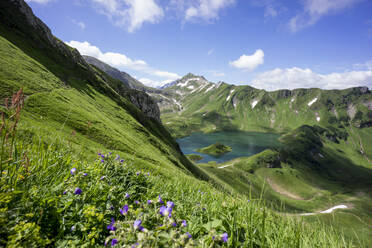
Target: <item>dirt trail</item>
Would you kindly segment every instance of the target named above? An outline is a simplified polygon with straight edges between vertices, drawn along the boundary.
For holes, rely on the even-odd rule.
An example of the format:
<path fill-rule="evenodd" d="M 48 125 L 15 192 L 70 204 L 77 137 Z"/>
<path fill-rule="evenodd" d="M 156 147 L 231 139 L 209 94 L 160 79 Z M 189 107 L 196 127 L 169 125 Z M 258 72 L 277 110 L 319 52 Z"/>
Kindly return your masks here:
<path fill-rule="evenodd" d="M 269 185 L 272 189 L 278 193 L 288 197 L 291 198 L 298 200 L 305 200 L 304 198 L 300 197 L 300 196 L 288 191 L 274 182 L 269 178 L 267 178 L 267 181 Z"/>

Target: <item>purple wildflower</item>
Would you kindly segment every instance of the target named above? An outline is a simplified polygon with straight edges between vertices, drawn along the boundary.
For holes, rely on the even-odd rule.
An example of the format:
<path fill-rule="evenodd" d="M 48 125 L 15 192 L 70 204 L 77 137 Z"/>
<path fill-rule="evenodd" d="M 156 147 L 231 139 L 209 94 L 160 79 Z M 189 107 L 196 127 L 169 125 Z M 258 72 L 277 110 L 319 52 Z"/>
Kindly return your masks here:
<path fill-rule="evenodd" d="M 173 208 L 174 207 L 174 203 L 172 201 L 168 201 L 167 204 L 168 209 L 169 208 Z"/>
<path fill-rule="evenodd" d="M 177 223 L 173 222 L 172 225 L 173 227 L 177 227 Z"/>
<path fill-rule="evenodd" d="M 115 225 L 114 227 L 115 221 L 112 217 L 110 225 L 107 226 L 107 229 L 113 231 L 117 230 L 116 229 Z"/>
<path fill-rule="evenodd" d="M 185 234 L 189 237 L 187 238 L 192 238 L 192 235 L 188 232 Z"/>
<path fill-rule="evenodd" d="M 71 229 L 72 232 L 74 232 L 76 228 L 74 227 L 76 226 L 72 226 Z"/>
<path fill-rule="evenodd" d="M 135 221 L 134 222 L 133 227 L 136 229 L 140 230 L 139 231 L 143 230 L 143 227 L 141 226 L 142 222 L 141 220 L 137 220 Z"/>
<path fill-rule="evenodd" d="M 140 243 L 136 243 L 132 245 L 132 248 L 134 248 L 140 245 L 138 244 Z"/>
<path fill-rule="evenodd" d="M 79 188 L 76 188 L 74 192 L 75 195 L 80 195 L 82 192 L 83 191 Z"/>
<path fill-rule="evenodd" d="M 182 222 L 182 226 L 185 227 L 187 227 L 187 223 L 186 220 L 183 220 Z"/>
<path fill-rule="evenodd" d="M 148 200 L 147 203 L 150 204 L 153 202 L 150 200 Z"/>
<path fill-rule="evenodd" d="M 170 219 L 172 211 L 172 208 L 167 207 L 163 206 L 162 206 L 159 208 L 159 213 L 163 216 L 168 216 Z"/>
<path fill-rule="evenodd" d="M 83 175 L 84 177 L 88 175 L 89 174 L 85 173 Z"/>
<path fill-rule="evenodd" d="M 106 157 L 102 154 L 101 157 L 103 159 Z"/>
<path fill-rule="evenodd" d="M 124 205 L 122 209 L 119 210 L 122 215 L 128 214 L 127 213 L 129 209 L 129 206 L 128 205 Z"/>
<path fill-rule="evenodd" d="M 118 240 L 117 239 L 113 239 L 111 243 L 111 246 L 115 246 L 118 242 Z"/>
<path fill-rule="evenodd" d="M 112 152 L 109 152 L 109 155 L 112 155 Z"/>
<path fill-rule="evenodd" d="M 101 153 L 98 153 L 98 156 L 101 156 Z"/>
<path fill-rule="evenodd" d="M 72 176 L 73 175 L 76 173 L 77 169 L 76 168 L 72 168 L 70 172 Z"/>
<path fill-rule="evenodd" d="M 135 204 L 140 204 L 139 201 L 138 202 L 136 199 Z"/>
<path fill-rule="evenodd" d="M 120 158 L 119 154 L 118 156 L 117 154 L 115 160 L 119 160 Z"/>
<path fill-rule="evenodd" d="M 125 198 L 129 198 L 131 196 L 127 193 L 125 193 Z"/>
<path fill-rule="evenodd" d="M 228 240 L 228 234 L 227 233 L 223 233 L 221 237 L 221 240 L 226 243 Z"/>
<path fill-rule="evenodd" d="M 65 191 L 64 190 L 63 195 L 66 195 L 68 193 Z"/>
<path fill-rule="evenodd" d="M 124 162 L 123 158 L 121 161 L 120 159 L 120 163 L 123 163 Z"/>
<path fill-rule="evenodd" d="M 114 210 L 114 206 L 111 206 L 110 209 L 111 211 Z"/>
<path fill-rule="evenodd" d="M 107 177 L 105 176 L 103 176 L 99 179 L 102 180 L 103 180 Z"/>
<path fill-rule="evenodd" d="M 212 240 L 215 240 L 215 236 L 212 236 Z"/>
<path fill-rule="evenodd" d="M 150 176 L 150 173 L 148 171 L 147 176 Z"/>
<path fill-rule="evenodd" d="M 140 173 L 141 172 L 137 172 L 136 175 L 138 176 Z"/>
<path fill-rule="evenodd" d="M 158 201 L 161 205 L 162 204 L 164 203 L 160 195 L 158 197 Z"/>
<path fill-rule="evenodd" d="M 104 163 L 105 162 L 104 159 L 101 159 L 101 163 Z"/>

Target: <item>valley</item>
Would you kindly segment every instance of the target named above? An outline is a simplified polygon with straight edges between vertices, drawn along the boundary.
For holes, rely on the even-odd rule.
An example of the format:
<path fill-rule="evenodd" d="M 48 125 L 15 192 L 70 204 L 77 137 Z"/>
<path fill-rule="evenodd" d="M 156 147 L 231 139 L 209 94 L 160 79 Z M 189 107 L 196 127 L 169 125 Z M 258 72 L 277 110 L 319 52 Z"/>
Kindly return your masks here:
<path fill-rule="evenodd" d="M 207 77 L 189 74 L 155 89 L 145 85 L 138 79 L 94 57 L 85 55 L 54 36 L 50 28 L 34 14 L 26 0 L 5 0 L 0 2 L 0 117 L 0 247 L 136 247 L 372 247 L 372 93 L 368 87 L 361 86 L 338 90 L 326 90 L 315 88 L 268 91 L 250 86 L 208 81 Z M 144 61 L 136 60 L 136 69 L 147 65 Z M 156 70 L 148 66 L 146 70 L 152 73 Z"/>

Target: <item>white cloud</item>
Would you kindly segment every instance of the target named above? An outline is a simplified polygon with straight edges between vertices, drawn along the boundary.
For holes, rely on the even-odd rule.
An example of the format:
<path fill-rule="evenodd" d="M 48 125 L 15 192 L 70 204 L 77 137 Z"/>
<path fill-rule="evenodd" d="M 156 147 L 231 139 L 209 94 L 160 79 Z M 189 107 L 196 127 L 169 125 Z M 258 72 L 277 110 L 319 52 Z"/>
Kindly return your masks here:
<path fill-rule="evenodd" d="M 234 1 L 236 0 L 199 0 L 195 2 L 188 1 L 186 4 L 184 0 L 180 0 L 176 1 L 179 7 L 183 8 L 187 6 L 185 10 L 185 20 L 188 21 L 196 19 L 200 19 L 208 21 L 211 21 L 215 19 L 218 19 L 220 10 L 229 6 L 236 2 Z"/>
<path fill-rule="evenodd" d="M 244 54 L 238 59 L 228 63 L 232 66 L 236 68 L 251 71 L 253 70 L 264 63 L 264 53 L 261 49 L 257 49 L 254 54 L 250 55 L 246 55 Z"/>
<path fill-rule="evenodd" d="M 262 73 L 257 76 L 252 80 L 251 85 L 257 88 L 269 90 L 305 88 L 339 89 L 360 86 L 365 86 L 372 87 L 372 70 L 366 71 L 352 71 L 340 73 L 320 74 L 316 73 L 309 69 L 304 69 L 293 67 L 294 68 L 280 69 L 279 68 Z"/>
<path fill-rule="evenodd" d="M 266 17 L 270 17 L 275 18 L 278 14 L 277 10 L 271 5 L 269 5 L 265 7 L 265 12 L 264 16 Z"/>
<path fill-rule="evenodd" d="M 128 57 L 125 54 L 110 52 L 103 53 L 99 48 L 93 45 L 86 41 L 85 42 L 73 41 L 69 41 L 71 42 L 66 42 L 66 44 L 77 49 L 83 55 L 88 55 L 96 58 L 110 65 L 123 71 L 129 69 L 143 72 L 143 73 L 163 79 L 162 81 L 169 80 L 174 80 L 182 77 L 175 73 L 155 69 L 151 67 L 143 60 L 135 60 Z"/>
<path fill-rule="evenodd" d="M 313 25 L 325 15 L 333 13 L 337 13 L 337 12 L 352 6 L 362 0 L 304 0 L 304 7 L 303 11 L 292 18 L 289 23 L 289 27 L 292 32 L 296 32 L 306 27 Z"/>
<path fill-rule="evenodd" d="M 79 28 L 84 29 L 86 28 L 86 24 L 85 23 L 80 21 L 76 21 L 75 19 L 71 19 L 72 22 L 79 27 Z"/>
<path fill-rule="evenodd" d="M 174 81 L 175 80 L 170 80 L 158 81 L 146 78 L 141 78 L 138 80 L 147 86 L 154 87 L 155 87 L 155 88 L 166 84 Z"/>
<path fill-rule="evenodd" d="M 372 60 L 368 60 L 370 61 L 366 61 L 365 63 L 360 63 L 356 64 L 355 63 L 353 67 L 356 69 L 361 70 L 368 70 L 372 71 Z"/>
<path fill-rule="evenodd" d="M 164 14 L 162 7 L 155 2 L 155 0 L 91 0 L 96 6 L 98 11 L 108 16 L 113 23 L 118 26 L 126 28 L 129 32 L 133 32 L 138 29 L 142 27 L 143 23 L 147 22 L 150 23 L 156 23 L 163 18 Z"/>
<path fill-rule="evenodd" d="M 46 4 L 52 1 L 55 1 L 53 0 L 26 0 L 27 3 L 32 2 L 38 3 L 41 4 Z"/>

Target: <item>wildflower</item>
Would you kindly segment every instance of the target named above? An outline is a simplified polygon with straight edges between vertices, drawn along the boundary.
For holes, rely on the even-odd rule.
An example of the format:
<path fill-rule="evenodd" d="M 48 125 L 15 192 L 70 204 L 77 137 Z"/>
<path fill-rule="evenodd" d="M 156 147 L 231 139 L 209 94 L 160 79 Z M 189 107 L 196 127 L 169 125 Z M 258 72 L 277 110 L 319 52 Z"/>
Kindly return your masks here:
<path fill-rule="evenodd" d="M 141 172 L 137 172 L 136 175 L 138 176 L 140 173 Z"/>
<path fill-rule="evenodd" d="M 71 229 L 72 232 L 74 232 L 76 228 L 74 227 L 76 226 L 72 226 Z"/>
<path fill-rule="evenodd" d="M 127 213 L 129 209 L 129 206 L 128 205 L 124 205 L 122 209 L 119 210 L 122 215 L 128 214 Z"/>
<path fill-rule="evenodd" d="M 136 243 L 132 245 L 132 248 L 134 248 L 140 245 L 138 244 L 140 243 Z"/>
<path fill-rule="evenodd" d="M 114 210 L 114 206 L 111 206 L 110 209 L 111 211 Z"/>
<path fill-rule="evenodd" d="M 104 163 L 104 159 L 101 159 L 101 163 Z"/>
<path fill-rule="evenodd" d="M 64 190 L 63 195 L 66 195 L 68 193 L 65 191 Z"/>
<path fill-rule="evenodd" d="M 120 158 L 119 154 L 118 156 L 117 154 L 115 160 L 119 160 Z"/>
<path fill-rule="evenodd" d="M 192 235 L 188 232 L 185 234 L 189 237 L 187 238 L 192 238 Z"/>
<path fill-rule="evenodd" d="M 70 172 L 72 176 L 73 175 L 76 173 L 77 169 L 76 168 L 72 168 Z"/>
<path fill-rule="evenodd" d="M 103 176 L 99 179 L 102 180 L 103 180 L 107 177 L 105 176 Z"/>
<path fill-rule="evenodd" d="M 98 153 L 98 156 L 101 156 L 101 153 Z"/>
<path fill-rule="evenodd" d="M 109 152 L 109 155 L 112 155 L 112 152 Z"/>
<path fill-rule="evenodd" d="M 150 204 L 153 202 L 150 200 L 148 200 L 147 203 Z"/>
<path fill-rule="evenodd" d="M 168 201 L 167 204 L 168 209 L 169 208 L 173 208 L 174 207 L 174 203 L 172 201 Z"/>
<path fill-rule="evenodd" d="M 107 229 L 113 231 L 117 230 L 116 229 L 115 225 L 114 227 L 115 221 L 112 217 L 110 225 L 107 226 Z"/>
<path fill-rule="evenodd" d="M 161 205 L 162 204 L 164 203 L 160 195 L 158 197 L 158 201 Z"/>
<path fill-rule="evenodd" d="M 111 243 L 111 246 L 115 246 L 118 242 L 118 240 L 117 239 L 113 239 Z"/>
<path fill-rule="evenodd" d="M 84 177 L 88 175 L 89 174 L 85 173 L 83 175 Z"/>
<path fill-rule="evenodd" d="M 139 201 L 138 202 L 136 199 L 135 204 L 140 204 Z"/>
<path fill-rule="evenodd" d="M 80 195 L 82 192 L 83 191 L 79 188 L 76 188 L 74 192 L 75 195 Z"/>
<path fill-rule="evenodd" d="M 183 220 L 182 222 L 182 226 L 184 227 L 188 227 L 187 226 L 186 220 Z"/>
<path fill-rule="evenodd" d="M 141 226 L 142 222 L 141 220 L 137 220 L 135 221 L 134 222 L 133 227 L 136 229 L 140 230 L 139 231 L 143 230 L 143 227 Z"/>
<path fill-rule="evenodd" d="M 150 173 L 148 171 L 147 176 L 150 176 Z"/>
<path fill-rule="evenodd" d="M 215 236 L 212 236 L 212 240 L 215 240 Z"/>
<path fill-rule="evenodd" d="M 171 217 L 172 209 L 172 208 L 164 206 L 161 206 L 159 209 L 159 213 L 163 216 L 168 216 L 169 218 Z"/>
<path fill-rule="evenodd" d="M 130 196 L 127 192 L 125 195 L 125 198 L 129 198 Z"/>
<path fill-rule="evenodd" d="M 221 237 L 221 240 L 226 243 L 228 240 L 228 234 L 227 233 L 223 233 Z"/>
<path fill-rule="evenodd" d="M 106 157 L 102 154 L 101 157 L 103 159 Z"/>
<path fill-rule="evenodd" d="M 123 158 L 121 161 L 120 159 L 120 163 L 123 163 L 124 162 Z"/>
<path fill-rule="evenodd" d="M 172 225 L 173 227 L 177 227 L 177 223 L 173 222 Z"/>

